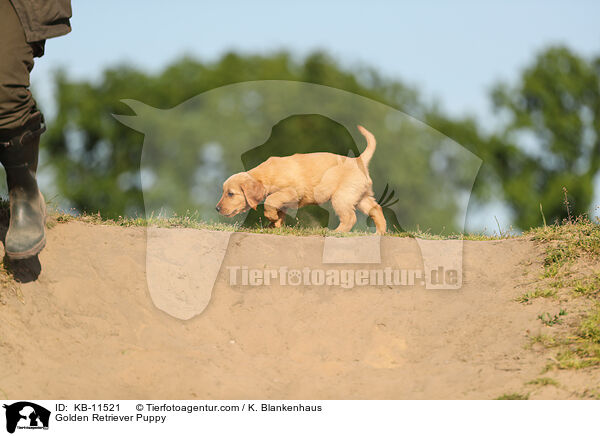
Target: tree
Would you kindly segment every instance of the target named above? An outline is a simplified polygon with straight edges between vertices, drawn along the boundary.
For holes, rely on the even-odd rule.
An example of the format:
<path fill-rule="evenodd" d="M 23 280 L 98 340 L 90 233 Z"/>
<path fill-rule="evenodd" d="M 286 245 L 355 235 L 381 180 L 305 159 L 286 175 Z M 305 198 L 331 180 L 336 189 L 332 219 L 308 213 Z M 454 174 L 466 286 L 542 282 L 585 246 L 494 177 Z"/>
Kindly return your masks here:
<path fill-rule="evenodd" d="M 214 193 L 200 201 L 198 196 L 185 188 L 197 182 L 198 168 L 206 168 L 218 154 L 218 171 L 208 183 L 216 190 L 226 175 L 254 166 L 267 155 L 285 155 L 297 152 L 329 151 L 341 154 L 357 154 L 360 137 L 352 139 L 350 127 L 308 113 L 279 121 L 266 142 L 256 144 L 252 123 L 236 130 L 227 127 L 248 114 L 243 105 L 233 105 L 226 118 L 208 113 L 200 116 L 201 106 L 214 101 L 191 98 L 226 85 L 249 81 L 274 79 L 327 85 L 387 105 L 426 123 L 422 124 L 406 115 L 398 119 L 384 108 L 362 111 L 360 121 L 377 128 L 378 150 L 370 166 L 377 197 L 386 196 L 388 220 L 402 226 L 406 223 L 436 232 L 462 230 L 459 203 L 473 191 L 472 205 L 501 200 L 512 210 L 515 226 L 524 229 L 541 224 L 540 203 L 548 221 L 566 218 L 562 187 L 568 190 L 572 216 L 589 212 L 600 165 L 600 58 L 589 61 L 560 46 L 542 51 L 514 85 L 498 84 L 491 95 L 499 127 L 490 134 L 483 132 L 475 118 L 452 118 L 420 98 L 417 90 L 381 76 L 370 68 L 347 69 L 319 51 L 300 61 L 285 52 L 264 56 L 241 56 L 230 52 L 214 63 L 204 63 L 186 57 L 157 74 L 148 74 L 127 66 L 107 69 L 99 82 L 73 81 L 61 73 L 56 76 L 58 118 L 50 121 L 50 131 L 42 140 L 56 169 L 56 181 L 61 195 L 80 211 L 99 212 L 109 217 L 144 213 L 140 165 L 144 135 L 117 122 L 111 114 L 136 114 L 121 99 L 139 100 L 152 107 L 164 109 L 185 106 L 187 111 L 171 111 L 171 117 L 149 117 L 145 122 L 160 133 L 152 139 L 158 161 L 179 159 L 179 167 L 153 176 L 162 184 L 156 198 L 167 198 L 172 212 L 182 213 L 191 207 L 212 220 Z M 456 144 L 478 156 L 484 162 L 473 187 L 473 162 Z M 311 216 L 299 215 L 306 224 L 323 223 L 326 215 L 316 210 Z M 219 129 L 220 143 L 215 143 L 206 132 Z M 334 101 L 323 101 L 323 105 L 344 112 Z M 274 101 L 285 100 L 284 94 L 269 97 Z M 247 153 L 250 143 L 256 148 L 254 153 Z M 259 219 L 252 214 L 246 224 Z M 401 149 L 402 159 L 392 158 Z"/>
<path fill-rule="evenodd" d="M 157 180 L 152 199 L 167 204 L 170 212 L 185 213 L 186 209 L 198 210 L 203 219 L 219 219 L 214 212 L 214 198 L 201 195 L 189 188 L 197 184 L 197 173 L 218 154 L 219 177 L 212 179 L 210 189 L 217 191 L 225 177 L 233 172 L 252 167 L 265 158 L 259 153 L 283 156 L 295 153 L 325 151 L 346 155 L 361 153 L 354 140 L 365 140 L 359 136 L 353 140 L 348 130 L 357 135 L 355 125 L 341 126 L 337 123 L 316 115 L 304 114 L 283 119 L 274 126 L 269 139 L 256 154 L 248 153 L 247 144 L 255 144 L 252 122 L 234 130 L 231 125 L 248 114 L 243 104 L 230 104 L 227 96 L 219 94 L 215 107 L 224 102 L 229 108 L 226 115 L 203 111 L 203 106 L 215 103 L 210 96 L 198 99 L 192 97 L 228 84 L 261 79 L 286 80 L 300 85 L 284 87 L 288 94 L 271 94 L 267 89 L 261 98 L 271 98 L 271 107 L 263 108 L 265 113 L 277 109 L 278 100 L 302 98 L 306 90 L 299 84 L 306 82 L 329 86 L 385 104 L 366 109 L 350 107 L 333 99 L 322 100 L 322 106 L 336 113 L 359 115 L 358 122 L 377 129 L 378 150 L 370 165 L 377 197 L 387 193 L 386 212 L 391 226 L 412 229 L 418 226 L 435 231 L 461 231 L 456 198 L 471 191 L 476 157 L 468 155 L 469 163 L 464 165 L 466 151 L 435 130 L 393 109 L 397 108 L 420 118 L 431 109 L 420 100 L 416 91 L 398 82 L 382 78 L 372 69 L 346 70 L 322 53 L 314 53 L 302 61 L 295 61 L 286 52 L 268 56 L 240 56 L 230 53 L 213 63 L 207 64 L 185 58 L 156 75 L 148 75 L 126 66 L 107 70 L 98 83 L 70 81 L 64 74 L 57 76 L 58 117 L 50 123 L 51 129 L 44 142 L 57 169 L 57 182 L 62 193 L 78 210 L 90 212 L 100 211 L 105 216 L 142 214 L 150 194 L 142 198 L 140 164 L 143 136 L 113 119 L 112 113 L 136 115 L 130 108 L 120 103 L 121 99 L 141 100 L 146 109 L 145 127 L 156 132 L 151 138 L 147 134 L 145 150 L 152 150 L 154 162 L 178 163 L 154 170 L 151 176 Z M 323 223 L 324 215 L 314 208 L 311 216 L 300 213 L 300 224 Z M 163 109 L 176 108 L 169 111 L 146 111 L 150 106 Z M 255 120 L 262 116 L 257 110 Z"/>
<path fill-rule="evenodd" d="M 493 102 L 499 116 L 507 120 L 503 130 L 487 140 L 486 153 L 502 187 L 503 197 L 514 212 L 516 226 L 523 228 L 539 225 L 541 219 L 539 205 L 543 205 L 544 214 L 548 220 L 560 220 L 567 217 L 567 212 L 563 204 L 563 187 L 567 188 L 572 216 L 590 212 L 594 191 L 594 180 L 600 168 L 600 58 L 590 62 L 564 47 L 554 47 L 540 53 L 533 64 L 524 70 L 518 82 L 512 86 L 499 83 L 492 92 Z"/>

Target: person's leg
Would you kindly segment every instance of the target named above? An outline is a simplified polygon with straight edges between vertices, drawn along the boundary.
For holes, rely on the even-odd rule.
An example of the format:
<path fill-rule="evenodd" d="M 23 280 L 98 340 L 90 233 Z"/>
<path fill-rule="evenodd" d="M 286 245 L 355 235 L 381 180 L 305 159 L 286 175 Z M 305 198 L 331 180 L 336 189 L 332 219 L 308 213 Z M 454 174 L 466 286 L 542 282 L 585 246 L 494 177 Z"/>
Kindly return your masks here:
<path fill-rule="evenodd" d="M 30 116 L 35 110 L 35 102 L 29 89 L 30 83 L 30 73 L 34 65 L 33 48 L 26 42 L 24 31 L 13 7 L 9 0 L 0 0 L 0 127 L 1 131 L 10 131 L 22 127 L 28 120 Z"/>
<path fill-rule="evenodd" d="M 36 183 L 36 175 L 40 135 L 45 129 L 42 115 L 37 109 L 29 88 L 29 74 L 33 66 L 33 49 L 27 42 L 20 22 L 9 0 L 0 0 L 0 78 L 0 160 L 6 171 L 10 205 L 10 221 L 5 240 L 5 251 L 8 256 L 17 259 L 30 257 L 39 253 L 45 244 L 44 222 L 45 218 L 45 203 Z"/>

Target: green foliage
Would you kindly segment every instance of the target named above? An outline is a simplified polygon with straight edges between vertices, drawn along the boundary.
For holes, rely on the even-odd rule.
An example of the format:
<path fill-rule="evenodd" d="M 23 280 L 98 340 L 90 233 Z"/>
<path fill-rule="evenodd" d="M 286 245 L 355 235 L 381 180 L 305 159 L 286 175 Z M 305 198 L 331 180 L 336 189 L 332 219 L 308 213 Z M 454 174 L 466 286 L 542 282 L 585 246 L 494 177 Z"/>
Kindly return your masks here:
<path fill-rule="evenodd" d="M 143 215 L 145 206 L 168 204 L 168 212 L 182 214 L 189 209 L 198 210 L 203 220 L 221 221 L 214 211 L 220 185 L 229 174 L 254 167 L 268 157 L 323 151 L 346 155 L 358 155 L 361 150 L 345 126 L 317 114 L 293 115 L 278 122 L 265 142 L 257 146 L 260 131 L 256 126 L 276 118 L 282 105 L 289 101 L 302 100 L 302 87 L 289 85 L 280 95 L 259 94 L 270 103 L 253 112 L 219 86 L 250 80 L 279 79 L 295 83 L 308 82 L 332 86 L 373 100 L 376 110 L 370 111 L 330 99 L 321 102 L 330 113 L 355 114 L 366 126 L 381 125 L 377 128 L 378 150 L 370 166 L 375 192 L 379 198 L 386 189 L 395 193 L 395 198 L 386 198 L 385 212 L 391 231 L 425 229 L 448 234 L 461 231 L 456 198 L 470 192 L 476 167 L 464 163 L 465 150 L 435 130 L 408 117 L 390 118 L 396 107 L 416 116 L 429 110 L 414 91 L 397 82 L 384 79 L 371 70 L 346 71 L 325 55 L 316 53 L 299 62 L 283 53 L 265 57 L 229 54 L 211 65 L 184 58 L 157 75 L 147 75 L 126 66 L 108 70 L 98 83 L 74 82 L 61 75 L 57 76 L 59 115 L 51 124 L 51 131 L 45 140 L 57 171 L 58 189 L 81 212 L 101 211 L 107 217 Z M 288 219 L 287 225 L 330 226 L 332 214 L 317 207 L 300 209 L 297 216 Z M 140 165 L 143 141 L 146 158 L 161 168 L 154 173 L 156 183 L 152 193 L 142 198 Z M 134 104 L 136 129 L 146 132 L 145 137 L 113 119 L 111 113 L 132 113 L 120 103 L 120 99 L 141 100 L 146 106 Z M 199 170 L 203 171 L 203 199 L 196 201 L 199 191 L 193 192 Z M 249 214 L 244 225 L 261 225 L 261 210 Z M 205 155 L 211 144 L 219 159 L 213 165 Z M 211 181 L 205 175 L 214 169 Z M 436 171 L 433 161 L 442 169 Z"/>
<path fill-rule="evenodd" d="M 226 54 L 219 61 L 208 63 L 184 57 L 155 75 L 127 66 L 108 68 L 98 81 L 73 81 L 61 72 L 55 77 L 57 114 L 42 142 L 55 169 L 57 187 L 65 203 L 83 212 L 100 212 L 109 217 L 142 215 L 145 210 L 141 189 L 140 162 L 144 135 L 117 122 L 110 114 L 134 114 L 120 99 L 139 100 L 150 106 L 163 109 L 172 108 L 199 94 L 225 85 L 254 80 L 285 80 L 320 84 L 340 89 L 389 105 L 423 121 L 481 158 L 483 165 L 473 188 L 475 206 L 500 198 L 509 206 L 518 228 L 525 229 L 568 217 L 561 197 L 563 187 L 567 188 L 571 215 L 577 216 L 590 210 L 593 196 L 593 181 L 600 167 L 600 109 L 599 82 L 600 60 L 585 59 L 560 46 L 543 51 L 513 85 L 499 84 L 493 90 L 492 99 L 500 120 L 506 120 L 503 126 L 490 134 L 483 134 L 474 118 L 453 119 L 420 98 L 416 90 L 397 81 L 382 77 L 372 68 L 344 68 L 322 52 L 313 53 L 301 61 L 285 52 L 262 56 Z M 435 188 L 444 185 L 443 177 L 422 180 L 436 158 L 431 147 L 420 155 L 414 152 L 416 142 L 433 143 L 416 130 L 405 129 L 401 132 L 402 144 L 391 143 L 382 135 L 381 147 L 401 145 L 410 172 L 378 151 L 372 170 L 378 199 L 386 186 L 397 195 L 388 202 L 401 201 L 385 210 L 391 228 L 402 232 L 401 220 L 412 222 L 434 232 L 460 232 L 455 198 Z M 290 118 L 279 124 L 268 143 L 280 151 L 280 155 L 321 150 L 326 144 L 332 147 L 329 151 L 357 151 L 353 140 L 335 124 L 308 115 Z M 186 127 L 171 138 L 162 138 L 166 160 L 175 143 L 198 138 L 203 122 L 189 118 L 182 121 Z M 238 144 L 223 144 L 223 176 L 239 166 L 240 158 L 237 148 L 246 137 L 240 131 Z M 471 190 L 459 160 L 452 156 L 444 162 L 446 174 L 456 174 L 455 192 Z M 323 225 L 328 219 L 324 211 L 314 208 L 301 213 L 287 224 Z M 253 166 L 264 156 L 257 154 L 245 157 L 244 166 Z M 181 193 L 176 188 L 161 187 L 164 195 L 173 198 Z M 430 210 L 428 214 L 412 211 L 411 204 Z M 250 214 L 246 224 L 258 224 L 257 214 Z M 184 165 L 192 165 L 194 159 L 184 158 Z M 190 205 L 181 199 L 182 210 Z M 191 171 L 183 167 L 181 177 Z"/>
<path fill-rule="evenodd" d="M 322 53 L 314 53 L 299 63 L 287 53 L 278 53 L 268 56 L 244 56 L 228 53 L 215 63 L 205 63 L 188 58 L 176 62 L 157 74 L 147 74 L 129 66 L 120 66 L 106 70 L 98 82 L 72 81 L 63 73 L 56 74 L 57 117 L 49 123 L 50 129 L 43 139 L 43 145 L 52 157 L 51 164 L 56 168 L 57 188 L 70 205 L 82 212 L 102 211 L 103 215 L 111 217 L 122 215 L 134 216 L 144 213 L 139 168 L 144 135 L 117 122 L 111 115 L 115 113 L 131 114 L 131 109 L 121 103 L 121 99 L 139 100 L 153 107 L 165 109 L 173 107 L 203 92 L 237 82 L 272 79 L 311 82 L 335 87 L 379 101 L 384 101 L 416 115 L 423 109 L 415 91 L 399 83 L 383 79 L 374 70 L 346 71 Z M 305 121 L 299 120 L 280 133 L 288 138 L 287 151 L 294 147 L 288 136 L 310 138 L 306 135 L 298 135 L 298 131 L 306 132 Z M 331 143 L 331 131 L 324 135 L 312 135 L 308 147 Z M 225 157 L 230 168 L 240 156 L 230 156 L 225 149 Z M 359 77 L 368 84 L 360 84 Z"/>
<path fill-rule="evenodd" d="M 508 120 L 504 130 L 490 140 L 488 153 L 492 154 L 491 159 L 486 160 L 494 169 L 502 186 L 503 196 L 515 214 L 515 224 L 523 229 L 539 224 L 538 204 L 542 204 L 545 216 L 552 220 L 560 221 L 569 215 L 561 201 L 561 188 L 566 187 L 569 193 L 570 212 L 573 217 L 587 213 L 592 205 L 594 177 L 600 168 L 600 88 L 599 59 L 589 61 L 562 47 L 555 47 L 540 53 L 533 64 L 524 70 L 518 83 L 512 87 L 502 84 L 496 86 L 492 94 L 494 105 L 500 115 Z"/>

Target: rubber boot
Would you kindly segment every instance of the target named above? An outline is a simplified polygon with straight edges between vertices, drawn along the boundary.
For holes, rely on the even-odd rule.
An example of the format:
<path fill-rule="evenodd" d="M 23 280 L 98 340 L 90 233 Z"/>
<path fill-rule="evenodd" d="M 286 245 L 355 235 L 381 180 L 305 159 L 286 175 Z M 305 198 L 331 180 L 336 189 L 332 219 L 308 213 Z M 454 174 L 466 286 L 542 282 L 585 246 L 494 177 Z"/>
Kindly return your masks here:
<path fill-rule="evenodd" d="M 41 112 L 35 112 L 25 126 L 11 133 L 15 135 L 3 142 L 0 140 L 0 161 L 6 170 L 10 207 L 10 217 L 9 226 L 5 240 L 5 253 L 11 259 L 24 259 L 35 256 L 45 247 L 45 217 L 46 209 L 44 199 L 37 185 L 36 176 L 40 136 L 45 130 L 45 124 Z"/>

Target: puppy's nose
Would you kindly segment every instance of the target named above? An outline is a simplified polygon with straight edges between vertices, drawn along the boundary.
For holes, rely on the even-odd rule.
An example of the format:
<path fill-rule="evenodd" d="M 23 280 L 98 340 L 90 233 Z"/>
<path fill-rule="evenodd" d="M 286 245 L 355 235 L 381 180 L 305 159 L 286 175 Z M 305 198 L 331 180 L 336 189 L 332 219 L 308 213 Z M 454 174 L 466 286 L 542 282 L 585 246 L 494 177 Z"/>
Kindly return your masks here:
<path fill-rule="evenodd" d="M 220 212 L 221 208 L 218 204 L 216 207 L 216 211 L 219 212 Z"/>

